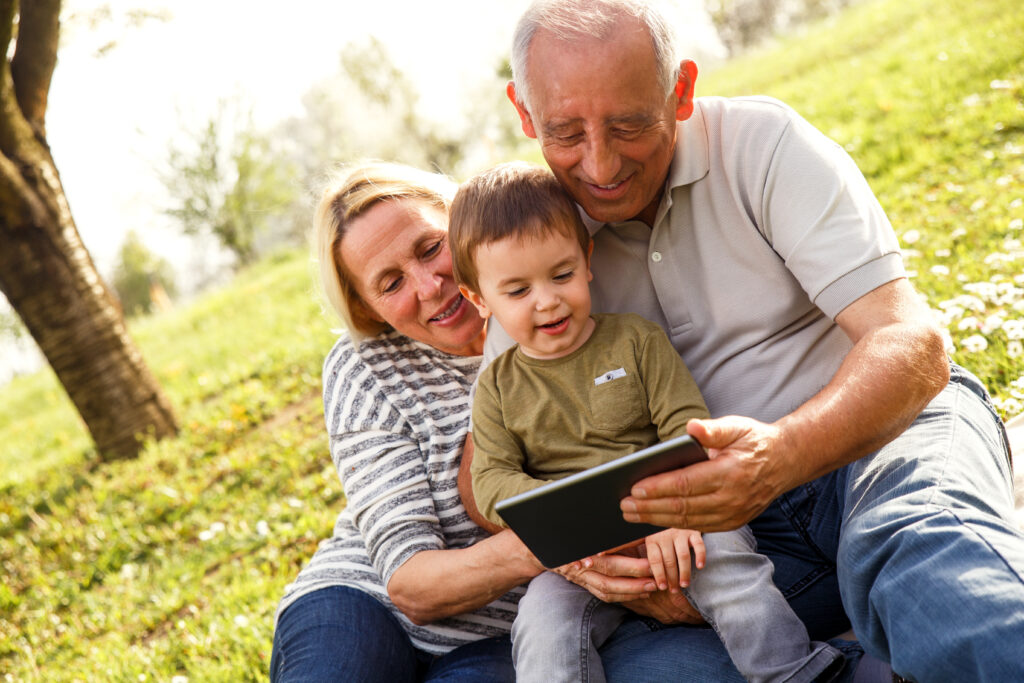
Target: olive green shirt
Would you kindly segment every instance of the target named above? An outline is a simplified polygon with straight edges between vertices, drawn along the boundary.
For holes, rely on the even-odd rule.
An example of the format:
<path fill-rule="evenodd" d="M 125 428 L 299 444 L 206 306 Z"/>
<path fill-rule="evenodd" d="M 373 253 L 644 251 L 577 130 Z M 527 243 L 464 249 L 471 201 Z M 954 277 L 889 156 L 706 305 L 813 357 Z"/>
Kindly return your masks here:
<path fill-rule="evenodd" d="M 541 360 L 526 356 L 517 345 L 496 358 L 479 377 L 473 408 L 474 455 L 471 468 L 474 494 L 479 511 L 494 523 L 506 526 L 493 508 L 498 501 L 633 452 L 662 440 L 684 434 L 688 419 L 708 417 L 707 409 L 693 378 L 660 327 L 634 314 L 593 315 L 596 325 L 591 337 L 577 350 L 563 358 Z"/>

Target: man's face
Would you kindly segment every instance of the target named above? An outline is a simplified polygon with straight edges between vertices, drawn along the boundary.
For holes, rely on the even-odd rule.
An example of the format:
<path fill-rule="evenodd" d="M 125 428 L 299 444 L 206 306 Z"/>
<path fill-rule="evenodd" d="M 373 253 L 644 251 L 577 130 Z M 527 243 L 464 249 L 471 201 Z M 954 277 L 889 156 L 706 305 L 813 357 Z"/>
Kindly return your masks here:
<path fill-rule="evenodd" d="M 677 120 L 689 115 L 684 102 L 692 95 L 692 82 L 666 96 L 657 79 L 657 67 L 650 37 L 645 30 L 632 20 L 622 20 L 609 40 L 581 38 L 563 42 L 544 30 L 536 34 L 529 49 L 527 69 L 531 77 L 530 111 L 517 106 L 527 135 L 538 138 L 545 160 L 562 185 L 592 218 L 606 223 L 637 219 L 652 225 L 674 152 Z M 510 86 L 510 97 L 514 95 L 514 86 Z"/>

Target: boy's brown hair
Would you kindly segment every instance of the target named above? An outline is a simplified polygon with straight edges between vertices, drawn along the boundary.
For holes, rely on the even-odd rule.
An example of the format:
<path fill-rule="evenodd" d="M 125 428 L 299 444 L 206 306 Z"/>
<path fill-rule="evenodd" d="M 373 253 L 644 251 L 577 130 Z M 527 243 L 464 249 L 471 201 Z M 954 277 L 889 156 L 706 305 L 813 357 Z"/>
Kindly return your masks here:
<path fill-rule="evenodd" d="M 589 254 L 590 237 L 573 200 L 562 188 L 549 170 L 522 162 L 510 162 L 496 166 L 473 177 L 460 186 L 450 208 L 448 237 L 455 279 L 460 284 L 475 292 L 479 292 L 479 276 L 474 258 L 477 247 L 509 238 L 521 240 L 539 238 L 557 231 L 577 239 L 585 255 Z"/>

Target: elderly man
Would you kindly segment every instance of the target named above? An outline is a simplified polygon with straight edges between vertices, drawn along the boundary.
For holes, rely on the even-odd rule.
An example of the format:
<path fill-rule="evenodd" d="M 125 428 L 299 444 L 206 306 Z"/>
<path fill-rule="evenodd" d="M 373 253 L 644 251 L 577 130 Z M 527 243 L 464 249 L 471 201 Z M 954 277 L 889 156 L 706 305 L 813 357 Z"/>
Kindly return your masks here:
<path fill-rule="evenodd" d="M 752 525 L 760 549 L 775 561 L 776 581 L 816 638 L 830 637 L 852 626 L 866 649 L 912 680 L 1024 680 L 1024 664 L 1012 643 L 1024 643 L 1024 539 L 1013 523 L 1009 461 L 1003 429 L 978 379 L 947 361 L 939 332 L 905 275 L 895 234 L 864 179 L 845 152 L 784 105 L 768 98 L 694 98 L 697 66 L 676 56 L 667 20 L 644 1 L 548 0 L 531 5 L 516 28 L 509 93 L 526 135 L 537 139 L 551 170 L 591 220 L 595 311 L 639 313 L 663 326 L 703 392 L 713 419 L 691 421 L 688 431 L 710 451 L 710 462 L 640 481 L 621 505 L 627 520 L 712 531 Z M 627 600 L 652 589 L 642 560 L 613 556 L 592 559 L 572 577 L 604 600 Z M 493 329 L 487 337 L 490 357 L 501 350 L 503 334 Z"/>

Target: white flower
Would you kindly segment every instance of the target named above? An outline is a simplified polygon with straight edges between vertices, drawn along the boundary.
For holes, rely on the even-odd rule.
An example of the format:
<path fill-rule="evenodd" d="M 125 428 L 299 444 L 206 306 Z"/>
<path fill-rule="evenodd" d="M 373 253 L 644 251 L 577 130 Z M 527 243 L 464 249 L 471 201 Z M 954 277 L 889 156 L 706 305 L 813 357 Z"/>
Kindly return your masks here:
<path fill-rule="evenodd" d="M 1024 340 L 1024 322 L 1020 319 L 1010 319 L 1001 324 L 1001 328 L 1009 340 Z"/>
<path fill-rule="evenodd" d="M 912 229 L 907 231 L 903 233 L 902 237 L 902 241 L 906 244 L 913 244 L 919 241 L 921 237 L 920 231 Z"/>
<path fill-rule="evenodd" d="M 236 615 L 233 620 L 235 625 L 240 628 L 243 628 L 249 625 L 249 620 L 246 616 L 242 615 Z"/>
<path fill-rule="evenodd" d="M 1019 230 L 1024 228 L 1024 219 L 1018 218 L 1011 220 L 1008 227 L 1012 230 Z"/>
<path fill-rule="evenodd" d="M 207 529 L 200 532 L 198 536 L 199 540 L 205 542 L 213 539 L 216 534 L 212 530 Z"/>
<path fill-rule="evenodd" d="M 939 276 L 946 276 L 950 274 L 950 269 L 946 265 L 938 264 L 934 265 L 930 268 L 930 272 L 934 275 Z"/>
<path fill-rule="evenodd" d="M 972 330 L 981 329 L 981 322 L 975 316 L 969 316 L 960 320 L 957 327 L 958 331 Z"/>
<path fill-rule="evenodd" d="M 1004 318 L 1001 315 L 993 314 L 986 317 L 980 328 L 983 334 L 987 335 L 998 329 L 1002 328 L 1004 322 Z"/>
<path fill-rule="evenodd" d="M 986 206 L 986 201 L 984 198 L 980 198 L 973 202 L 970 208 L 971 211 L 974 212 L 980 211 L 982 209 Z"/>
<path fill-rule="evenodd" d="M 1006 349 L 1007 355 L 1012 358 L 1020 357 L 1024 352 L 1024 344 L 1018 340 L 1013 340 L 1007 343 Z"/>
<path fill-rule="evenodd" d="M 960 227 L 962 228 L 957 228 L 950 234 L 951 238 L 956 239 L 965 236 L 967 233 L 967 229 Z"/>
<path fill-rule="evenodd" d="M 171 683 L 189 683 L 189 680 L 187 676 L 180 675 L 172 676 Z"/>
<path fill-rule="evenodd" d="M 987 348 L 988 343 L 985 337 L 979 334 L 975 334 L 968 337 L 961 341 L 962 348 L 970 353 L 975 353 L 983 351 Z"/>
<path fill-rule="evenodd" d="M 937 258 L 947 258 L 951 256 L 951 250 L 947 248 L 939 249 L 935 250 L 934 255 Z"/>
<path fill-rule="evenodd" d="M 257 523 L 256 528 L 257 534 L 261 537 L 267 537 L 270 533 L 270 529 L 269 525 L 266 521 L 261 519 Z"/>

